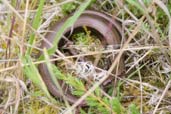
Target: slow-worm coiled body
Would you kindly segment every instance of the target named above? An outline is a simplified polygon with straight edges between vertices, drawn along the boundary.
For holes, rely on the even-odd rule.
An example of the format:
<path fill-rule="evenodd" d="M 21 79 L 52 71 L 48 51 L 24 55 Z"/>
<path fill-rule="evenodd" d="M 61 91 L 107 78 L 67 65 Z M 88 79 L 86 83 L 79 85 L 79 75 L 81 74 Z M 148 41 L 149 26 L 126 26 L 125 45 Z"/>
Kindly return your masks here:
<path fill-rule="evenodd" d="M 120 25 L 116 20 L 109 16 L 99 12 L 87 10 L 80 16 L 73 26 L 73 29 L 77 29 L 82 27 L 83 26 L 90 27 L 88 28 L 95 30 L 99 35 L 100 33 L 102 37 L 100 40 L 105 42 L 105 45 L 116 45 L 120 44 L 121 36 L 121 29 Z M 49 91 L 53 96 L 57 97 L 61 97 L 61 94 L 58 89 L 55 85 L 52 80 L 49 72 L 47 67 L 45 63 L 43 63 L 39 65 L 39 71 Z M 49 42 L 53 43 L 55 37 L 57 32 L 61 27 L 63 25 L 67 18 L 64 18 L 53 25 L 53 27 L 49 30 L 53 32 L 51 32 L 47 33 L 45 37 Z M 68 93 L 64 94 L 66 95 L 66 99 L 71 103 L 74 103 L 78 98 L 70 93 L 69 91 Z M 122 57 L 119 63 L 118 62 L 119 66 L 117 69 L 117 75 L 120 75 L 122 72 L 124 68 L 123 58 Z M 48 44 L 44 41 L 42 41 L 41 49 L 42 48 L 50 48 L 49 44 Z M 69 28 L 64 32 L 64 36 L 67 32 L 68 34 L 71 30 L 71 28 Z M 86 103 L 85 101 L 81 103 L 80 106 L 86 105 Z M 110 82 L 112 78 L 108 78 L 106 81 L 106 82 Z M 52 64 L 55 64 L 55 62 L 52 62 Z M 114 72 L 116 72 L 115 70 Z M 52 59 L 52 56 L 51 57 Z"/>

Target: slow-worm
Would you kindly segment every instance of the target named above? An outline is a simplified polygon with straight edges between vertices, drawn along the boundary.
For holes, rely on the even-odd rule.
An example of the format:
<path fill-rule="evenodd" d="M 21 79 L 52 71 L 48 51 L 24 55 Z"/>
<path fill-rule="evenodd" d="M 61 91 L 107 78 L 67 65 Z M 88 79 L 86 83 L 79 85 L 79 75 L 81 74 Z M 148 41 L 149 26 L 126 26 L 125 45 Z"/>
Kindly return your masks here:
<path fill-rule="evenodd" d="M 119 23 L 113 18 L 105 14 L 95 11 L 87 10 L 80 16 L 73 26 L 73 29 L 80 28 L 83 26 L 89 27 L 97 32 L 96 34 L 101 34 L 102 37 L 101 40 L 102 41 L 106 42 L 106 45 L 116 45 L 120 44 L 121 36 L 121 28 Z M 47 67 L 45 63 L 43 63 L 38 66 L 40 74 L 41 74 L 42 78 L 46 85 L 49 91 L 53 96 L 57 98 L 61 97 L 61 94 L 58 89 L 55 85 L 52 80 L 49 72 Z M 45 36 L 45 37 L 48 41 L 52 43 L 58 30 L 59 30 L 66 20 L 68 18 L 64 18 L 53 25 L 50 30 L 53 32 L 48 32 Z M 69 92 L 65 94 L 66 96 L 66 98 L 71 104 L 75 102 L 78 98 L 70 93 Z M 117 69 L 117 75 L 120 75 L 122 72 L 124 68 L 124 64 L 123 59 L 122 57 L 119 63 L 118 61 L 119 66 Z M 41 49 L 42 48 L 50 48 L 49 44 L 48 44 L 44 41 L 42 41 Z M 71 28 L 69 28 L 65 31 L 64 36 L 67 32 L 68 34 L 71 30 Z M 86 105 L 86 101 L 85 101 L 81 103 L 80 106 Z M 111 78 L 110 78 L 106 80 L 110 82 Z M 52 64 L 55 64 L 55 62 L 52 62 Z M 52 56 L 51 57 L 52 59 Z"/>

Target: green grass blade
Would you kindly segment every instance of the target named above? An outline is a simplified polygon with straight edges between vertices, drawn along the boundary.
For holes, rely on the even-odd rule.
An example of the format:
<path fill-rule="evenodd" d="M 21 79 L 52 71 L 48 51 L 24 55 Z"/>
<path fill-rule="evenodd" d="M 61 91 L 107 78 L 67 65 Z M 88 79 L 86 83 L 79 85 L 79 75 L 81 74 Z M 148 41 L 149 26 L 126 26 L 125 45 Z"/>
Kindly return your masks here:
<path fill-rule="evenodd" d="M 44 49 L 44 55 L 47 67 L 48 67 L 48 70 L 50 74 L 52 80 L 55 85 L 58 89 L 60 93 L 63 97 L 65 103 L 68 108 L 69 106 L 69 104 L 65 97 L 62 89 L 59 83 L 58 84 L 58 80 L 57 80 L 55 75 L 53 71 L 53 67 L 50 61 L 50 59 L 46 49 Z"/>
<path fill-rule="evenodd" d="M 32 27 L 35 29 L 36 29 L 40 26 L 41 22 L 41 16 L 44 4 L 45 0 L 40 0 L 39 6 L 38 7 L 37 12 L 33 21 Z M 35 35 L 36 34 L 32 33 L 29 38 L 29 42 L 28 40 L 29 45 L 33 45 L 33 44 L 35 40 Z M 26 54 L 30 55 L 30 54 L 32 50 L 31 46 L 30 48 L 29 46 L 26 51 Z"/>
<path fill-rule="evenodd" d="M 27 77 L 27 78 L 31 79 L 33 83 L 35 83 L 38 87 L 42 89 L 48 97 L 52 99 L 48 91 L 46 86 L 39 73 L 36 67 L 33 63 L 30 56 L 28 55 L 26 55 L 22 60 L 23 64 L 27 66 L 24 67 L 24 73 Z M 30 65 L 27 65 L 28 64 Z"/>
<path fill-rule="evenodd" d="M 68 18 L 61 28 L 57 33 L 53 42 L 53 47 L 48 50 L 48 54 L 53 54 L 57 48 L 57 45 L 60 39 L 67 28 L 71 27 L 83 12 L 89 5 L 91 2 L 91 0 L 87 0 L 86 2 L 82 4 L 78 10 L 76 11 L 72 17 Z"/>
<path fill-rule="evenodd" d="M 49 71 L 51 78 L 53 82 L 56 86 L 58 89 L 60 85 L 59 84 L 57 81 L 53 71 L 52 65 L 50 61 L 50 59 L 46 49 L 44 49 L 44 53 L 45 61 Z"/>

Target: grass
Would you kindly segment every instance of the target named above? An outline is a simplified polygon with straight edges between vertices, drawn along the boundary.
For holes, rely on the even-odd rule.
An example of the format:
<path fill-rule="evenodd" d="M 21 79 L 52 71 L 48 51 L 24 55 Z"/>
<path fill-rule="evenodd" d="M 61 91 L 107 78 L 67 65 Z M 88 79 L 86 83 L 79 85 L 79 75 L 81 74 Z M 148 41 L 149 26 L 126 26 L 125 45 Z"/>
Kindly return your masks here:
<path fill-rule="evenodd" d="M 10 3 L 5 0 L 1 0 L 0 3 L 0 113 L 6 114 L 41 114 L 72 113 L 79 109 L 81 114 L 96 114 L 100 113 L 105 114 L 138 114 L 153 113 L 151 114 L 164 113 L 169 114 L 171 105 L 170 95 L 170 87 L 171 83 L 170 78 L 171 70 L 170 66 L 171 62 L 170 55 L 171 23 L 170 19 L 171 9 L 171 5 L 170 1 L 165 1 L 157 0 L 151 1 L 144 0 L 140 2 L 137 0 L 127 0 L 124 2 L 119 1 L 99 0 L 94 1 L 88 0 L 84 2 L 81 0 L 64 0 L 66 1 L 57 0 L 53 2 L 43 0 L 39 1 L 31 1 L 27 0 L 26 3 L 20 1 L 14 0 Z M 73 24 L 86 8 L 94 9 L 109 15 L 114 15 L 122 24 L 123 29 L 122 38 L 123 42 L 121 50 L 101 50 L 105 53 L 109 53 L 112 51 L 118 53 L 115 61 L 110 66 L 109 70 L 104 70 L 108 74 L 98 81 L 91 83 L 88 87 L 81 78 L 77 78 L 77 75 L 69 73 L 69 71 L 64 73 L 64 70 L 51 64 L 49 56 L 55 52 L 58 46 L 57 45 L 65 30 L 73 25 Z M 63 94 L 64 103 L 61 99 L 54 99 L 48 91 L 37 69 L 37 65 L 41 62 L 45 62 L 47 65 L 53 80 L 57 87 L 61 88 L 57 80 L 56 78 L 65 82 L 71 88 L 73 94 L 81 97 L 72 105 L 68 103 L 62 90 L 59 91 Z M 54 41 L 49 50 L 39 48 L 41 42 L 51 24 L 46 25 L 44 22 L 53 23 L 57 20 L 57 21 L 65 16 L 69 15 L 72 11 L 75 12 L 65 23 L 64 25 L 56 35 Z M 101 83 L 112 73 L 113 68 L 117 67 L 117 59 L 118 61 L 123 53 L 125 56 L 125 75 L 121 77 L 117 77 L 117 83 L 109 86 L 108 91 L 104 91 L 100 88 Z M 88 32 L 75 35 L 77 44 L 88 44 L 93 41 L 83 39 L 92 37 Z M 80 51 L 78 55 L 75 55 L 75 58 L 86 55 L 90 55 L 101 54 L 98 50 L 94 50 L 95 52 L 88 51 L 82 54 Z M 88 101 L 88 107 L 84 108 L 80 108 L 76 107 L 84 100 Z M 57 8 L 60 9 L 53 19 L 49 15 Z M 57 58 L 61 61 L 63 57 L 70 61 L 75 59 L 71 56 L 65 56 Z M 45 52 L 40 58 L 37 57 L 39 51 Z M 62 61 L 61 65 L 66 64 L 66 61 Z M 41 26 L 43 30 L 38 29 Z"/>
<path fill-rule="evenodd" d="M 46 0 L 41 0 L 37 9 L 37 11 L 32 23 L 33 23 L 32 26 L 34 29 L 38 29 L 38 28 L 40 25 L 42 20 L 41 17 L 43 8 L 45 1 Z M 35 41 L 35 34 L 31 34 L 28 42 L 30 46 L 31 45 L 35 45 L 33 44 Z M 31 53 L 31 48 L 29 48 L 31 47 L 27 48 L 26 53 L 28 55 L 32 54 Z"/>

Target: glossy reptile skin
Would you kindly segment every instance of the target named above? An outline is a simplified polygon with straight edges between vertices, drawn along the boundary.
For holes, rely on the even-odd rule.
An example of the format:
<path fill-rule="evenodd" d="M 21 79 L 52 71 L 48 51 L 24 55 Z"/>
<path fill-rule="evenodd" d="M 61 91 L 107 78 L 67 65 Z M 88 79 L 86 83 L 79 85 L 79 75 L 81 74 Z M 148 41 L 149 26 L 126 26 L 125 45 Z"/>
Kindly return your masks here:
<path fill-rule="evenodd" d="M 74 25 L 74 29 L 77 28 L 84 26 L 92 28 L 99 32 L 103 37 L 102 41 L 103 40 L 109 45 L 110 45 L 120 44 L 121 37 L 120 32 L 121 34 L 121 30 L 120 25 L 116 20 L 109 16 L 99 12 L 87 10 L 81 15 L 75 23 Z M 53 96 L 57 98 L 62 97 L 58 89 L 52 81 L 50 74 L 46 65 L 46 64 L 43 64 L 43 63 L 39 65 L 39 71 L 48 89 Z M 54 24 L 50 31 L 54 31 L 46 34 L 45 38 L 50 42 L 52 43 L 54 40 L 55 36 L 57 32 L 61 27 L 66 20 L 68 18 L 64 18 L 66 19 L 63 19 Z M 75 102 L 78 98 L 69 93 L 66 93 L 66 98 L 71 104 Z M 118 71 L 118 75 L 120 75 L 122 73 L 124 66 L 123 59 L 121 58 L 119 65 Z M 41 48 L 47 47 L 45 48 L 50 48 L 50 46 L 44 41 L 42 41 L 42 43 Z M 81 106 L 86 105 L 86 102 L 84 101 L 79 105 Z M 71 29 L 72 28 L 68 28 L 65 32 L 64 34 L 70 31 Z M 106 81 L 110 82 L 112 78 L 108 78 Z M 55 62 L 52 62 L 52 64 L 55 64 Z M 52 56 L 51 58 L 53 58 Z"/>

